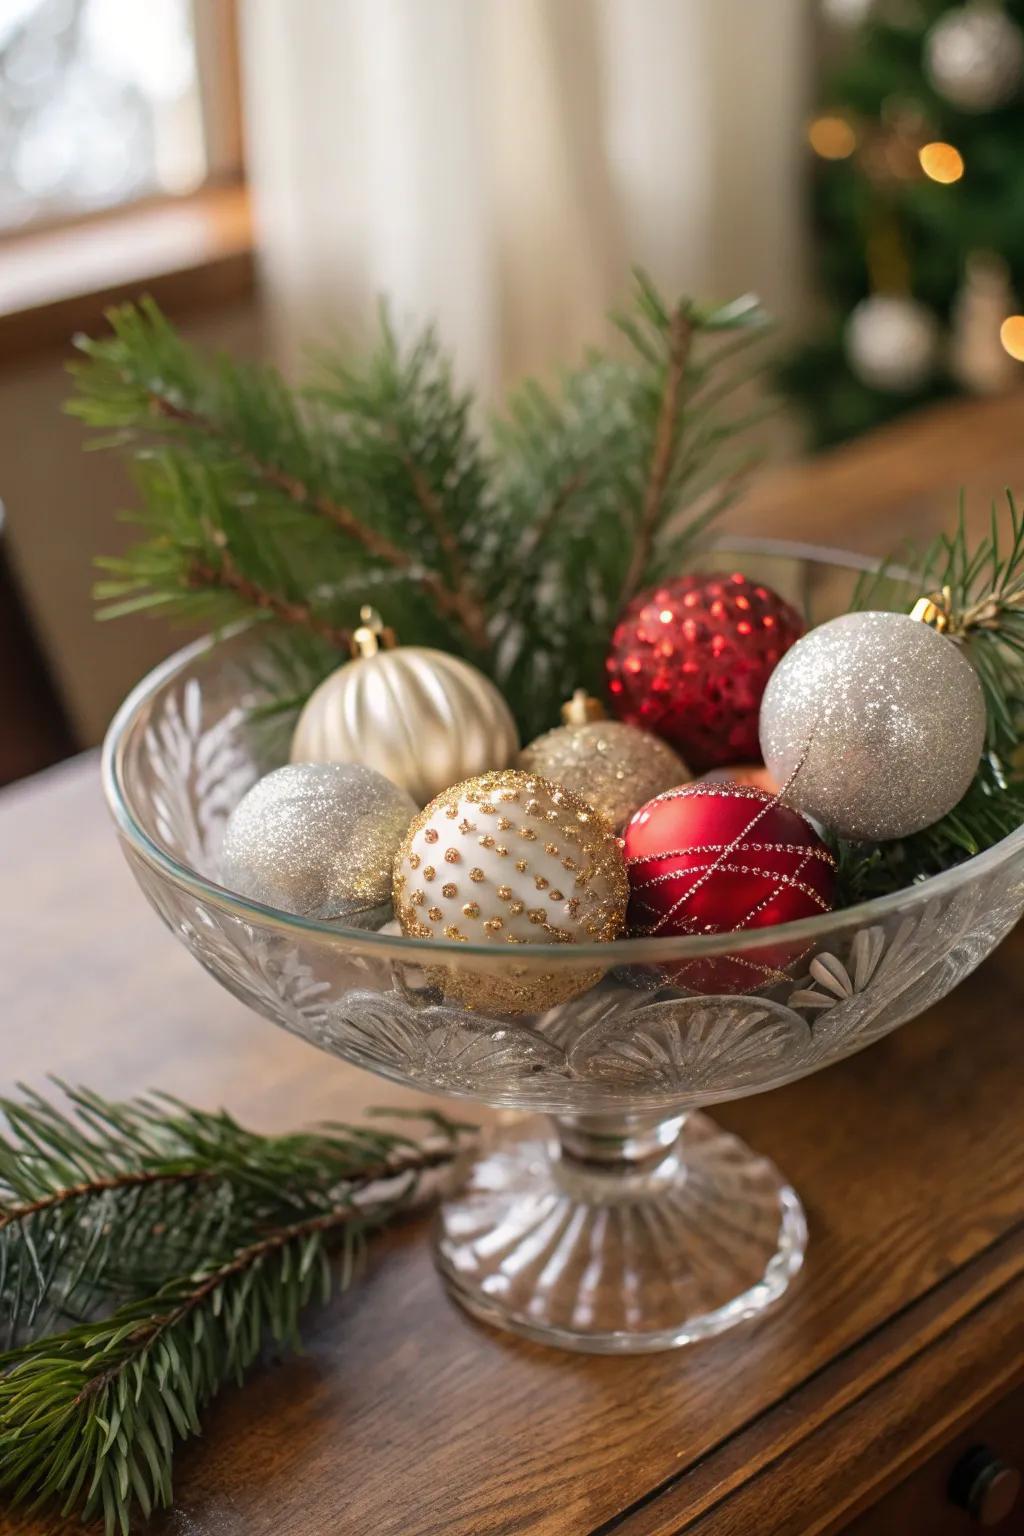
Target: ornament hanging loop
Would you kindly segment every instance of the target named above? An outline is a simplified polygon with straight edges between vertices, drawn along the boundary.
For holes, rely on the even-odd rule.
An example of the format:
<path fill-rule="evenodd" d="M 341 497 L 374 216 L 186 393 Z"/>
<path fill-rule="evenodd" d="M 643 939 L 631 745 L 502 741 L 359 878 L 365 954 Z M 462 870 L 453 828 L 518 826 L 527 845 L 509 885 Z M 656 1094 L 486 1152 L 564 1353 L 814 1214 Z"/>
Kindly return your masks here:
<path fill-rule="evenodd" d="M 397 641 L 394 630 L 384 625 L 383 619 L 377 610 L 367 604 L 360 608 L 360 625 L 353 633 L 351 643 L 351 653 L 354 658 L 364 659 L 374 656 L 382 649 L 392 649 L 396 647 Z"/>

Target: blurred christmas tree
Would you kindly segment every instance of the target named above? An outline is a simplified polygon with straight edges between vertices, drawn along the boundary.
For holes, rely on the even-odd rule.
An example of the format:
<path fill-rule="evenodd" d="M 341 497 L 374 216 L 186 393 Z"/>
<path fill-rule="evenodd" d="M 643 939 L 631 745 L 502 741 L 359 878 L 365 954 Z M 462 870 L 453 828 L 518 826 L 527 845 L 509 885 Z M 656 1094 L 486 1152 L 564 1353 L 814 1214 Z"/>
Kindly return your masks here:
<path fill-rule="evenodd" d="M 809 123 L 808 138 L 815 162 L 814 205 L 820 260 L 820 287 L 829 310 L 808 339 L 781 365 L 781 387 L 803 412 L 816 447 L 845 439 L 914 406 L 949 393 L 997 393 L 1024 378 L 1024 316 L 1016 312 L 1024 289 L 1024 0 L 820 0 L 830 55 L 819 114 Z"/>

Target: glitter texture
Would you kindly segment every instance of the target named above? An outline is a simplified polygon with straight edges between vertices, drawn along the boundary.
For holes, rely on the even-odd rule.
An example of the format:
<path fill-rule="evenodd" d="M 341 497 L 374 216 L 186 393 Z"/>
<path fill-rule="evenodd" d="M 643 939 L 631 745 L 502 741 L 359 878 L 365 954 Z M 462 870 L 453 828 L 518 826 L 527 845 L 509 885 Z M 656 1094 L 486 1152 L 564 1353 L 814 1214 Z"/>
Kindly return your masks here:
<path fill-rule="evenodd" d="M 608 693 L 615 713 L 626 722 L 653 732 L 677 748 L 694 771 L 757 758 L 758 711 L 763 693 L 774 666 L 805 629 L 800 615 L 774 591 L 738 572 L 679 576 L 640 594 L 629 603 L 617 623 L 606 664 Z"/>
<path fill-rule="evenodd" d="M 470 1007 L 513 1013 L 541 1010 L 589 988 L 602 972 L 567 968 L 559 974 L 508 953 L 509 947 L 543 943 L 567 944 L 612 940 L 623 930 L 629 885 L 619 845 L 605 819 L 571 790 L 526 772 L 507 770 L 477 777 L 444 792 L 412 820 L 395 860 L 394 900 L 403 933 L 416 937 L 501 946 L 506 951 L 492 962 L 469 956 L 433 971 L 433 979 L 452 997 Z M 445 887 L 428 912 L 415 899 L 420 878 L 414 860 L 426 850 L 430 831 L 445 825 L 447 838 L 466 841 L 471 863 L 450 898 Z M 513 862 L 501 848 L 484 848 L 475 833 L 478 818 L 494 815 L 499 804 L 512 809 L 507 837 L 519 857 Z M 567 844 L 575 851 L 576 872 L 570 885 L 563 860 Z M 450 824 L 452 807 L 460 824 L 454 834 Z M 542 843 L 532 822 L 544 826 Z"/>
<path fill-rule="evenodd" d="M 772 676 L 763 701 L 760 726 L 762 752 L 773 777 L 782 786 L 796 772 L 784 800 L 840 835 L 853 840 L 885 840 L 906 836 L 937 821 L 962 799 L 976 770 L 984 743 L 986 720 L 982 690 L 974 669 L 955 643 L 908 615 L 871 612 L 846 614 L 810 632 L 787 653 Z"/>
<path fill-rule="evenodd" d="M 357 764 L 293 764 L 266 775 L 245 795 L 228 820 L 221 856 L 221 876 L 225 886 L 248 898 L 300 916 L 351 921 L 386 916 L 391 893 L 391 873 L 395 851 L 417 808 L 411 797 L 374 770 Z"/>
<path fill-rule="evenodd" d="M 537 738 L 520 754 L 519 767 L 568 787 L 600 812 L 618 832 L 634 810 L 659 793 L 689 781 L 691 776 L 686 766 L 670 746 L 645 731 L 617 721 L 600 720 L 558 727 Z"/>

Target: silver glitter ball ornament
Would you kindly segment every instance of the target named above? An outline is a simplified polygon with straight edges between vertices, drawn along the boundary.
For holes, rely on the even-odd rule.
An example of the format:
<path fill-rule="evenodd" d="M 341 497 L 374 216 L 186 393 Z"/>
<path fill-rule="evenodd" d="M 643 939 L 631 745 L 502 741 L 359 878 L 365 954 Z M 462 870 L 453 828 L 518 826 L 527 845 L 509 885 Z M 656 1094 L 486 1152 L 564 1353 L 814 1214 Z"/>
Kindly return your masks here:
<path fill-rule="evenodd" d="M 390 916 L 391 874 L 395 853 L 417 808 L 411 797 L 375 770 L 362 765 L 296 763 L 264 776 L 243 798 L 228 819 L 221 854 L 222 884 L 241 895 L 292 914 L 323 920 L 338 919 L 368 928 Z"/>
<path fill-rule="evenodd" d="M 791 779 L 784 801 L 847 839 L 881 841 L 907 836 L 944 816 L 963 797 L 977 768 L 985 739 L 986 713 L 982 689 L 974 669 L 957 645 L 925 624 L 906 615 L 878 612 L 845 614 L 809 632 L 787 652 L 772 675 L 762 701 L 759 737 L 766 765 L 781 788 Z"/>
<path fill-rule="evenodd" d="M 1024 69 L 1024 39 L 1018 26 L 1000 7 L 987 0 L 973 0 L 968 4 L 947 12 L 933 26 L 926 37 L 924 51 L 926 72 L 935 91 L 960 111 L 975 113 L 988 112 L 1006 104 L 1017 94 Z"/>

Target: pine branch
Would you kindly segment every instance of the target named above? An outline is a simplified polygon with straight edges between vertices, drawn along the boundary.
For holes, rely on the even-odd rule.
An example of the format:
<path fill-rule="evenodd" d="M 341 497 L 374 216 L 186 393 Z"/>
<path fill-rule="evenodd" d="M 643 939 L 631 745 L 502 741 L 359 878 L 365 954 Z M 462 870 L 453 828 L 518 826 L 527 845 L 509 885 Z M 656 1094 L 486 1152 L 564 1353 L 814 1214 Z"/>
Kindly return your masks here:
<path fill-rule="evenodd" d="M 429 1114 L 435 1133 L 420 1141 L 372 1128 L 331 1127 L 308 1135 L 264 1137 L 246 1131 L 224 1113 L 210 1114 L 164 1099 L 116 1105 L 82 1090 L 68 1091 L 74 1113 L 68 1116 L 34 1095 L 2 1105 L 11 1132 L 0 1144 L 0 1301 L 29 1337 L 0 1356 L 0 1489 L 12 1504 L 35 1508 L 45 1503 L 103 1518 L 108 1532 L 128 1532 L 134 1516 L 170 1502 L 172 1458 L 177 1440 L 198 1431 L 200 1410 L 228 1379 L 239 1379 L 269 1341 L 297 1344 L 300 1313 L 316 1292 L 325 1298 L 333 1287 L 332 1253 L 342 1253 L 341 1284 L 348 1284 L 359 1243 L 367 1232 L 409 1205 L 429 1173 L 452 1163 L 463 1127 Z M 78 1321 L 54 1334 L 38 1326 L 44 1302 L 58 1318 L 77 1313 Z"/>
<path fill-rule="evenodd" d="M 183 1183 L 203 1179 L 211 1176 L 207 1170 L 196 1170 L 189 1174 L 177 1170 L 160 1172 L 139 1170 L 105 1177 L 64 1187 L 27 1203 L 0 1208 L 0 1232 L 13 1225 L 27 1222 L 35 1216 L 83 1199 L 89 1199 L 130 1189 L 146 1187 L 168 1182 Z"/>
<path fill-rule="evenodd" d="M 176 404 L 166 396 L 151 391 L 150 402 L 155 415 L 211 439 L 223 439 L 226 451 L 246 465 L 258 479 L 286 495 L 290 500 L 320 516 L 383 563 L 401 572 L 415 572 L 414 579 L 434 598 L 440 612 L 459 621 L 472 645 L 483 646 L 486 642 L 486 620 L 475 599 L 459 588 L 451 589 L 437 572 L 418 568 L 418 563 L 408 551 L 357 518 L 351 509 L 323 494 L 313 493 L 302 480 L 245 449 L 242 444 L 225 437 L 214 422 L 195 411 Z M 418 498 L 443 543 L 454 543 L 444 524 L 440 507 L 417 466 L 403 453 L 402 461 L 409 472 Z M 278 600 L 279 613 L 288 623 L 309 623 L 309 617 L 296 617 L 305 605 L 285 605 Z M 243 593 L 243 587 L 237 580 L 221 583 Z M 269 607 L 266 598 L 255 605 Z M 292 615 L 286 617 L 284 609 L 290 609 Z"/>
<path fill-rule="evenodd" d="M 14 1506 L 59 1502 L 63 1516 L 80 1506 L 83 1521 L 102 1516 L 107 1532 L 131 1530 L 133 1504 L 144 1517 L 172 1500 L 171 1469 L 175 1440 L 200 1432 L 199 1413 L 227 1379 L 239 1379 L 258 1356 L 267 1338 L 294 1347 L 298 1342 L 298 1317 L 318 1286 L 324 1301 L 332 1289 L 324 1238 L 357 1230 L 358 1212 L 341 1208 L 273 1232 L 195 1280 L 171 1282 L 153 1297 L 122 1305 L 104 1323 L 84 1325 L 0 1359 L 0 1486 Z"/>
<path fill-rule="evenodd" d="M 680 401 L 685 371 L 693 336 L 693 326 L 687 307 L 681 304 L 672 315 L 668 330 L 668 359 L 649 475 L 644 497 L 643 513 L 633 546 L 633 552 L 621 596 L 621 607 L 625 605 L 638 589 L 649 560 L 652 542 L 663 510 L 663 500 L 672 462 L 679 419 Z"/>
<path fill-rule="evenodd" d="M 448 524 L 442 502 L 433 489 L 421 467 L 406 450 L 401 448 L 401 459 L 410 479 L 416 498 L 433 530 L 448 565 L 455 609 L 467 637 L 478 651 L 485 652 L 489 644 L 487 615 L 467 568 L 459 542 Z"/>
<path fill-rule="evenodd" d="M 485 464 L 469 425 L 471 398 L 455 388 L 450 364 L 440 353 L 435 332 L 428 328 L 403 355 L 385 306 L 380 307 L 381 339 L 377 354 L 364 363 L 351 365 L 329 355 L 321 357 L 318 380 L 306 391 L 308 397 L 337 413 L 347 451 L 360 457 L 370 451 L 374 459 L 381 445 L 390 448 L 412 493 L 412 506 L 422 514 L 422 527 L 430 536 L 440 564 L 447 573 L 435 595 L 442 611 L 455 619 L 473 651 L 486 658 L 489 647 L 489 614 L 471 566 L 476 527 L 485 517 L 487 500 Z"/>
<path fill-rule="evenodd" d="M 273 618 L 286 625 L 304 628 L 337 650 L 347 654 L 352 640 L 352 630 L 329 624 L 312 612 L 309 604 L 290 601 L 276 593 L 271 592 L 245 577 L 237 568 L 228 550 L 223 548 L 217 566 L 197 559 L 186 570 L 184 579 L 187 586 L 197 590 L 220 589 L 231 593 L 238 598 L 243 609 L 256 610 Z"/>
<path fill-rule="evenodd" d="M 330 666 L 364 602 L 373 601 L 405 642 L 450 650 L 483 667 L 504 690 L 525 738 L 556 722 L 560 702 L 578 685 L 600 690 L 603 654 L 626 591 L 680 568 L 705 525 L 729 502 L 749 456 L 729 457 L 752 418 L 729 414 L 731 393 L 749 376 L 739 360 L 763 329 L 763 316 L 750 300 L 708 312 L 685 300 L 669 308 L 639 273 L 630 311 L 614 317 L 631 350 L 625 359 L 595 350 L 551 392 L 529 383 L 513 396 L 486 455 L 471 426 L 472 400 L 457 388 L 432 331 L 400 346 L 384 314 L 377 349 L 355 361 L 336 353 L 321 358 L 310 387 L 293 394 L 271 369 L 205 361 L 185 345 L 151 302 L 111 311 L 111 336 L 81 343 L 72 411 L 133 459 L 141 488 L 147 536 L 121 559 L 104 562 L 104 615 L 152 611 L 220 625 L 244 615 L 278 619 L 311 666 L 300 668 L 313 686 Z"/>
<path fill-rule="evenodd" d="M 746 424 L 728 417 L 729 394 L 748 376 L 737 366 L 745 351 L 764 335 L 764 316 L 751 302 L 705 312 L 687 300 L 668 308 L 642 274 L 637 274 L 633 308 L 612 318 L 630 345 L 625 361 L 595 351 L 552 392 L 530 381 L 512 395 L 505 418 L 495 425 L 496 501 L 504 513 L 492 529 L 489 559 L 495 590 L 489 601 L 500 614 L 495 627 L 496 679 L 514 700 L 527 737 L 555 722 L 559 705 L 578 685 L 602 693 L 605 654 L 625 593 L 683 567 L 704 527 L 730 502 L 749 463 L 729 462 L 728 451 Z"/>

